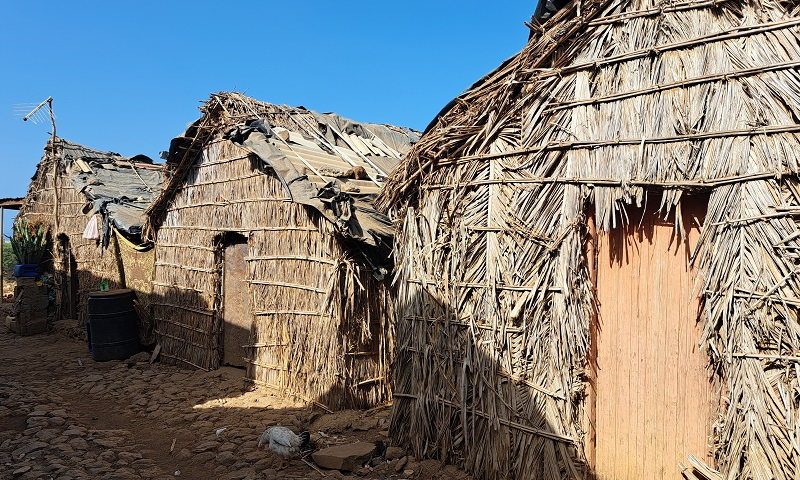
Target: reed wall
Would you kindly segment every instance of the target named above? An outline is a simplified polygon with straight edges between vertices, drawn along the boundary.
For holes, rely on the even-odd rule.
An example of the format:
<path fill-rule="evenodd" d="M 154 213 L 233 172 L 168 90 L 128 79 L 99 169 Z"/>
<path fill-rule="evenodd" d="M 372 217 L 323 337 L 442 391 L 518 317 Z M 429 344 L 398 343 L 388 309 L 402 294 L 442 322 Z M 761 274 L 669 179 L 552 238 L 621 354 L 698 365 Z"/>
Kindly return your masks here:
<path fill-rule="evenodd" d="M 87 316 L 86 305 L 89 292 L 98 290 L 101 278 L 108 280 L 111 288 L 120 288 L 122 284 L 122 273 L 116 241 L 111 241 L 108 248 L 103 248 L 97 240 L 83 239 L 83 232 L 91 216 L 83 214 L 81 210 L 87 200 L 80 192 L 76 191 L 65 171 L 60 167 L 54 181 L 53 165 L 48 153 L 37 169 L 19 216 L 33 222 L 40 222 L 49 225 L 53 241 L 52 259 L 59 317 L 80 319 L 81 324 L 85 324 Z M 55 218 L 56 204 L 58 213 L 56 223 Z"/>
<path fill-rule="evenodd" d="M 725 479 L 798 479 L 800 416 L 800 379 L 797 353 L 800 349 L 798 239 L 800 80 L 797 74 L 799 9 L 796 3 L 773 0 L 748 1 L 572 0 L 542 26 L 534 18 L 527 46 L 448 105 L 395 171 L 377 204 L 404 222 L 403 234 L 396 239 L 398 283 L 398 351 L 392 438 L 410 444 L 415 454 L 458 462 L 480 478 L 582 479 L 587 472 L 586 443 L 592 440 L 582 421 L 589 381 L 586 374 L 592 342 L 589 324 L 597 306 L 584 252 L 590 216 L 602 232 L 642 221 L 631 213 L 642 207 L 660 216 L 676 211 L 687 194 L 700 191 L 709 199 L 698 248 L 691 253 L 700 279 L 702 340 L 699 348 L 707 355 L 714 388 L 722 391 L 708 441 L 715 465 Z M 675 236 L 682 236 L 697 219 L 675 216 Z"/>
<path fill-rule="evenodd" d="M 154 289 L 154 319 L 164 358 L 201 369 L 219 368 L 222 356 L 222 257 L 226 236 L 234 232 L 246 236 L 248 245 L 248 276 L 241 286 L 251 291 L 249 309 L 252 319 L 247 356 L 247 378 L 256 383 L 331 409 L 372 406 L 387 399 L 387 364 L 391 354 L 388 292 L 383 283 L 374 279 L 370 271 L 335 237 L 332 226 L 315 212 L 290 200 L 282 183 L 270 172 L 262 171 L 259 161 L 231 142 L 217 138 L 207 143 L 170 203 L 157 233 Z"/>

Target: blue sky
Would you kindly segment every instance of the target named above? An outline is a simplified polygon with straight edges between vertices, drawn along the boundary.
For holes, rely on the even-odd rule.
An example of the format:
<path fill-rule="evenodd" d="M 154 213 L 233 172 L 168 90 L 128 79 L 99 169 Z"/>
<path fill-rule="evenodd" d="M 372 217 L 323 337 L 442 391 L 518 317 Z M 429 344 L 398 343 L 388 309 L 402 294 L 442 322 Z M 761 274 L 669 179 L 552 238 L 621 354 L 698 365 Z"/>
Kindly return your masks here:
<path fill-rule="evenodd" d="M 59 136 L 90 146 L 127 155 L 143 153 L 154 158 L 198 115 L 197 106 L 214 91 L 238 90 L 264 101 L 304 106 L 319 111 L 333 111 L 356 120 L 389 123 L 423 129 L 445 103 L 524 46 L 528 33 L 524 23 L 534 10 L 536 1 L 491 2 L 442 0 L 394 2 L 337 2 L 309 0 L 298 2 L 217 2 L 205 1 L 75 2 L 0 0 L 0 163 L 0 197 L 24 195 L 47 138 L 49 127 L 22 122 L 15 109 L 53 95 Z"/>

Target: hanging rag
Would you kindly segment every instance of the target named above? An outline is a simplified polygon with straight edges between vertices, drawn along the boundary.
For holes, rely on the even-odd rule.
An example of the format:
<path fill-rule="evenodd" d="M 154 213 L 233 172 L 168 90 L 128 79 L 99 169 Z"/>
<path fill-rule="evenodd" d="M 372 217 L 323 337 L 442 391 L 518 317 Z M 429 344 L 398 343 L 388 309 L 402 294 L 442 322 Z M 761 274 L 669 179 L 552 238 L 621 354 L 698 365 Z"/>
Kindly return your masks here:
<path fill-rule="evenodd" d="M 86 226 L 82 236 L 84 239 L 97 240 L 100 238 L 97 215 L 92 215 Z"/>

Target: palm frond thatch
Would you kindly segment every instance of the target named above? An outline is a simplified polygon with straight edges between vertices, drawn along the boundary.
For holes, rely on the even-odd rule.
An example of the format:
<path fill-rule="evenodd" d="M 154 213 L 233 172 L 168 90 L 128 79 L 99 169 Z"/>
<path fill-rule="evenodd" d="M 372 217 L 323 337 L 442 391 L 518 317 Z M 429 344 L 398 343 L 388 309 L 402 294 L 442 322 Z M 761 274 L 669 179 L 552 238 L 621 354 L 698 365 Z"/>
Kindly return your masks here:
<path fill-rule="evenodd" d="M 150 203 L 151 195 L 160 190 L 161 168 L 146 160 L 140 163 L 134 158 L 126 158 L 116 153 L 100 151 L 60 138 L 48 142 L 30 184 L 18 217 L 28 223 L 43 225 L 49 232 L 51 239 L 49 246 L 56 289 L 56 302 L 59 307 L 59 315 L 65 318 L 78 318 L 84 325 L 87 319 L 87 302 L 89 292 L 96 291 L 101 280 L 108 280 L 110 288 L 124 288 L 126 272 L 121 263 L 115 237 L 110 229 L 103 238 L 109 242 L 107 247 L 97 240 L 84 238 L 83 234 L 89 220 L 98 208 L 97 203 L 86 213 L 82 210 L 90 202 L 115 193 L 126 197 L 125 202 L 106 202 L 102 207 L 110 225 L 116 225 L 115 218 L 124 217 L 120 223 L 141 229 L 142 218 L 135 214 L 144 211 L 141 205 Z M 143 290 L 134 287 L 145 305 L 150 288 Z M 143 278 L 142 285 L 148 285 L 151 278 Z M 150 185 L 143 185 L 142 177 L 148 178 Z M 133 273 L 127 280 L 135 280 Z"/>
<path fill-rule="evenodd" d="M 229 235 L 241 235 L 247 239 L 247 276 L 241 280 L 251 299 L 245 310 L 251 321 L 244 360 L 249 381 L 331 409 L 374 406 L 387 398 L 389 390 L 387 374 L 393 346 L 392 314 L 387 281 L 377 278 L 390 247 L 391 227 L 387 217 L 374 211 L 371 204 L 384 179 L 380 172 L 392 169 L 417 134 L 394 126 L 355 123 L 333 114 L 319 114 L 304 109 L 260 102 L 237 93 L 218 93 L 201 108 L 202 117 L 172 143 L 168 161 L 174 173 L 163 194 L 149 210 L 149 231 L 156 241 L 155 293 L 161 298 L 153 311 L 163 359 L 203 369 L 217 369 L 224 357 L 223 249 Z M 323 192 L 339 191 L 322 201 Z M 354 176 L 358 166 L 364 178 Z"/>
<path fill-rule="evenodd" d="M 686 192 L 700 190 L 711 194 L 696 261 L 703 283 L 703 345 L 723 394 L 710 440 L 718 468 L 727 479 L 797 478 L 799 421 L 798 384 L 800 281 L 797 268 L 800 153 L 800 53 L 798 5 L 781 0 L 737 1 L 582 0 L 570 2 L 542 26 L 535 25 L 528 46 L 451 103 L 432 124 L 387 184 L 378 206 L 390 212 L 404 225 L 397 240 L 397 361 L 392 432 L 422 455 L 457 461 L 483 478 L 579 478 L 584 467 L 582 415 L 590 320 L 595 307 L 583 247 L 587 237 L 586 218 L 590 213 L 600 230 L 611 230 L 626 221 L 626 207 L 648 203 L 665 213 L 676 210 Z"/>

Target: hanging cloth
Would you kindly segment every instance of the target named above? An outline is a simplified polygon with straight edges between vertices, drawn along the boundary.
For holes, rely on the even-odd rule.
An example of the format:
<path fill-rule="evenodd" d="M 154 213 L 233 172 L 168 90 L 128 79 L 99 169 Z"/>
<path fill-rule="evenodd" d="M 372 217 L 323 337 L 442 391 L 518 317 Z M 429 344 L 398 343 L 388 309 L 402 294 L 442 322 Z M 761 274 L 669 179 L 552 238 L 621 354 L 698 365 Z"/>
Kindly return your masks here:
<path fill-rule="evenodd" d="M 99 230 L 98 225 L 97 215 L 92 215 L 86 226 L 82 235 L 84 239 L 97 240 L 100 238 L 100 234 Z"/>

